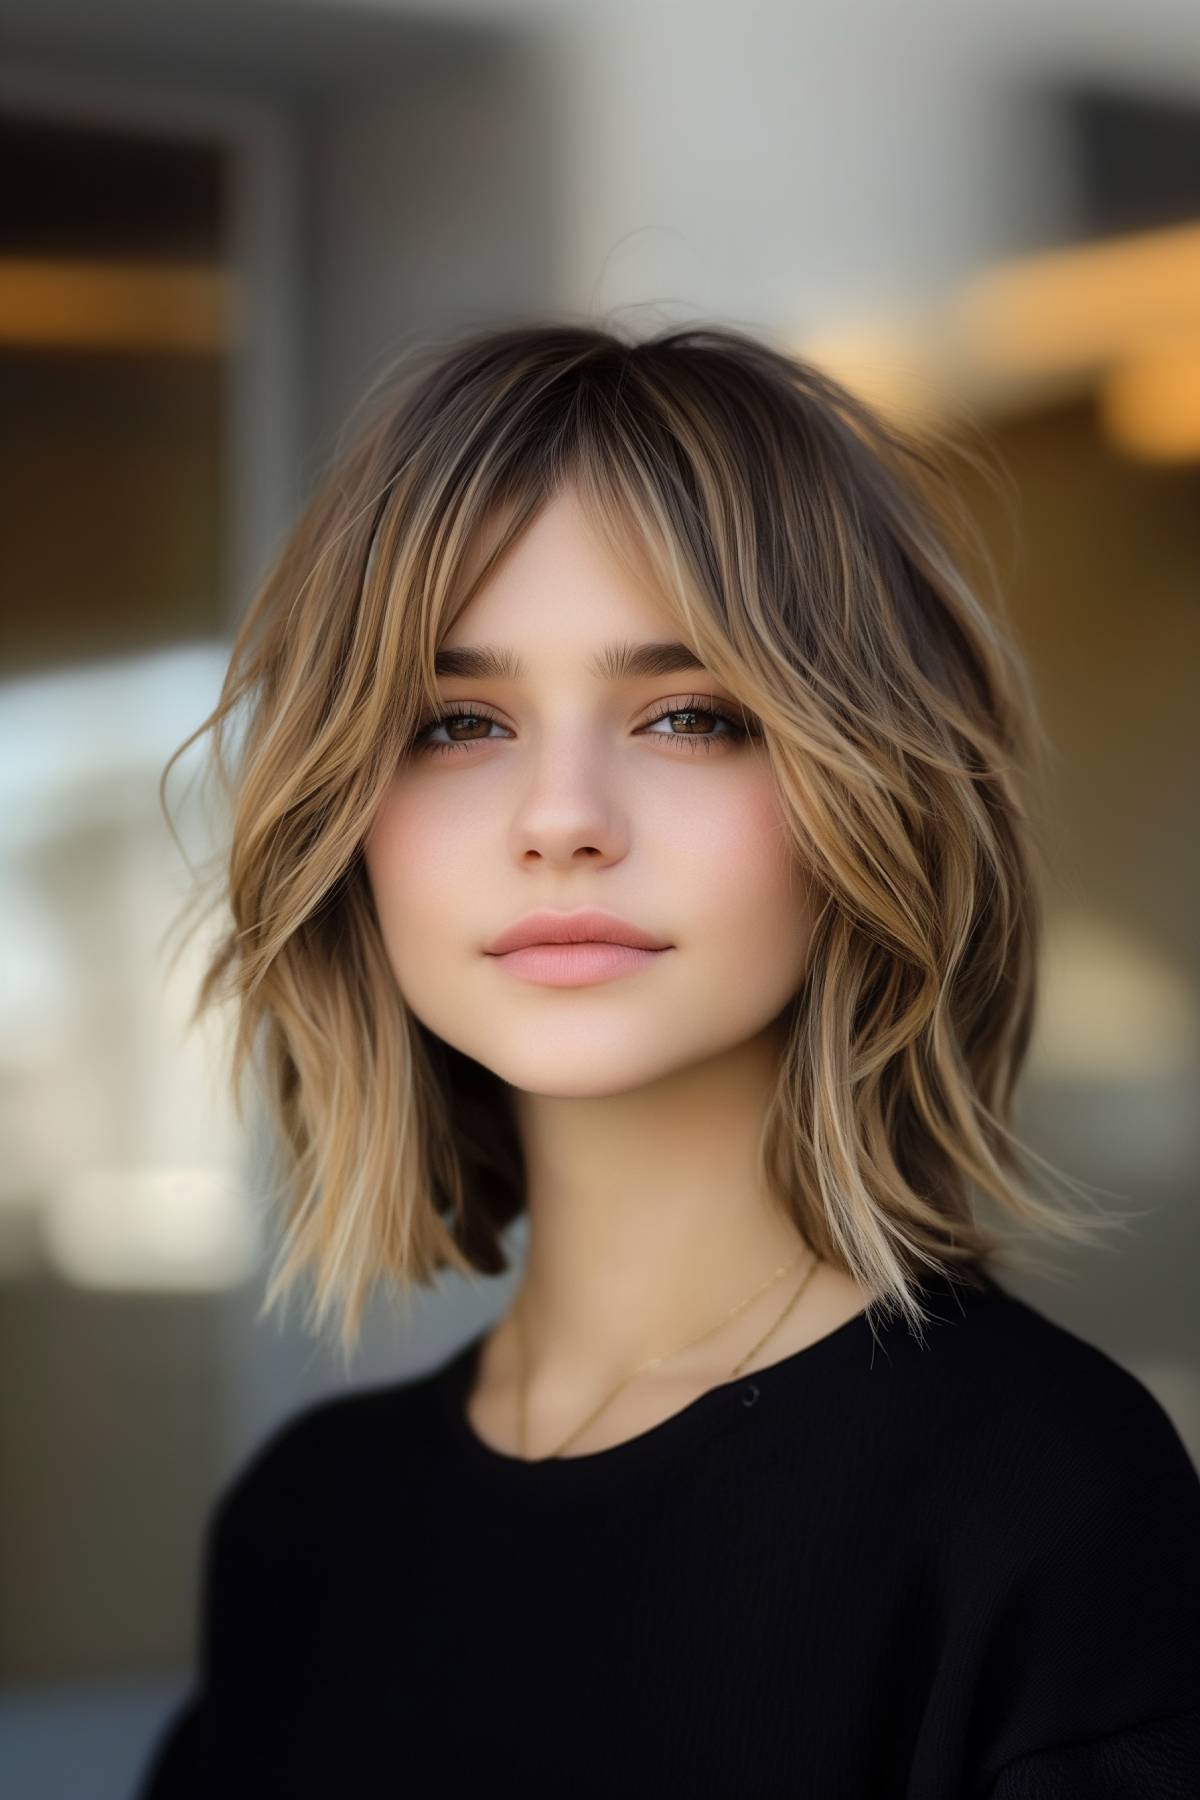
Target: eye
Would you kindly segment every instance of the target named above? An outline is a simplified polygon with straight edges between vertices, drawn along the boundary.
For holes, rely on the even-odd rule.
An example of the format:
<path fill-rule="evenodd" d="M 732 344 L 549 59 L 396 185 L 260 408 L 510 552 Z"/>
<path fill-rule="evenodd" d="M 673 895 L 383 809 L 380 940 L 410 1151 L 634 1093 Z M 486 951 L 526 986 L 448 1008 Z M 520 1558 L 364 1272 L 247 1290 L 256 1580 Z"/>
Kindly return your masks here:
<path fill-rule="evenodd" d="M 443 754 L 471 748 L 473 743 L 490 741 L 486 735 L 467 739 L 452 739 L 447 742 L 433 742 L 430 734 L 454 720 L 461 719 L 471 724 L 502 724 L 494 715 L 484 707 L 464 704 L 457 706 L 451 705 L 421 726 L 412 739 L 412 749 L 423 754 Z"/>
<path fill-rule="evenodd" d="M 711 697 L 692 695 L 664 707 L 638 729 L 640 734 L 665 738 L 689 751 L 711 752 L 718 744 L 727 743 L 732 747 L 760 734 L 745 722 L 748 716 L 728 708 Z M 475 745 L 494 741 L 487 730 L 493 724 L 506 731 L 501 720 L 484 705 L 465 702 L 451 705 L 423 724 L 413 736 L 411 747 L 417 754 L 428 755 L 469 752 Z M 657 732 L 650 729 L 665 720 L 716 720 L 723 730 L 687 729 L 680 731 Z M 472 729 L 468 736 L 436 742 L 431 734 L 459 720 Z"/>
<path fill-rule="evenodd" d="M 745 724 L 739 715 L 710 697 L 694 695 L 665 707 L 641 728 L 654 736 L 664 736 L 692 751 L 697 750 L 710 751 L 722 742 L 739 743 L 757 734 Z M 666 733 L 650 732 L 648 728 L 665 720 L 693 720 L 698 718 L 715 720 L 727 728 L 721 732 L 703 731 L 696 733 L 689 730 L 681 735 L 672 731 Z"/>

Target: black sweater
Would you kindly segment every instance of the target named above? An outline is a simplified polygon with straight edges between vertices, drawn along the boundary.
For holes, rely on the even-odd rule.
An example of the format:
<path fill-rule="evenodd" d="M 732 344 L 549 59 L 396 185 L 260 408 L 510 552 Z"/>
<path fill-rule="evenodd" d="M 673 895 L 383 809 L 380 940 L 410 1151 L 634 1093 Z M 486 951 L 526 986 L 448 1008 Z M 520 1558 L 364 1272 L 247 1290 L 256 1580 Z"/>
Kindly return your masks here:
<path fill-rule="evenodd" d="M 426 1375 L 316 1401 L 272 1433 L 217 1498 L 204 1541 L 200 1670 L 194 1689 L 161 1736 L 140 1800 L 413 1799 L 439 1795 L 800 1797 L 811 1800 L 1187 1800 L 1200 1798 L 1200 1479 L 1167 1413 L 1132 1373 L 986 1276 L 983 1292 L 934 1280 L 923 1291 L 935 1315 L 922 1346 L 900 1318 L 862 1313 L 807 1348 L 714 1388 L 661 1423 L 601 1452 L 528 1462 L 485 1445 L 465 1418 L 464 1401 L 483 1331 Z"/>

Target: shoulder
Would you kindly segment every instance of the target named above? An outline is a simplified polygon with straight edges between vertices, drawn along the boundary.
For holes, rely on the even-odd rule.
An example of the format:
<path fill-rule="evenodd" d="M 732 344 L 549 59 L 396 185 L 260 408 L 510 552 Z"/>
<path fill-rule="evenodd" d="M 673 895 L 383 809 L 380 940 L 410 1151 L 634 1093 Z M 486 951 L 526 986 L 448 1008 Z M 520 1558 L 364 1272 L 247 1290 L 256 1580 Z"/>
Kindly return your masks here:
<path fill-rule="evenodd" d="M 987 1540 L 989 1564 L 1014 1569 L 1055 1557 L 1067 1563 L 1106 1551 L 1131 1570 L 1139 1553 L 1122 1545 L 1146 1544 L 1146 1555 L 1162 1557 L 1171 1543 L 1200 1588 L 1200 1476 L 1173 1420 L 1144 1382 L 1116 1358 L 989 1278 L 984 1293 L 942 1300 L 924 1342 L 901 1360 L 926 1372 L 916 1383 L 936 1444 L 944 1523 L 971 1555 Z"/>
<path fill-rule="evenodd" d="M 957 1349 L 929 1367 L 948 1397 L 942 1420 L 953 1427 L 939 1453 L 936 1515 L 951 1627 L 947 1681 L 970 1669 L 972 1730 L 980 1767 L 991 1775 L 1010 1762 L 1003 1786 L 980 1785 L 989 1794 L 1110 1791 L 1098 1777 L 1123 1754 L 1144 1781 L 1121 1789 L 1150 1796 L 1177 1790 L 1154 1784 L 1155 1748 L 1132 1737 L 1144 1720 L 1168 1719 L 1195 1744 L 1194 1710 L 1200 1703 L 1200 1476 L 1173 1420 L 1143 1381 L 1107 1352 L 997 1285 L 985 1301 L 966 1305 L 962 1331 L 940 1326 L 930 1341 Z M 1022 1757 L 1085 1755 L 1068 1747 L 1103 1740 L 1110 1748 L 1079 1768 L 1079 1783 L 1055 1785 L 1058 1762 L 1024 1764 Z"/>
<path fill-rule="evenodd" d="M 421 1463 L 427 1449 L 429 1412 L 447 1365 L 444 1361 L 425 1373 L 318 1397 L 277 1421 L 235 1468 L 217 1494 L 210 1514 L 209 1537 L 227 1546 L 231 1540 L 269 1528 L 276 1538 L 327 1522 L 359 1503 L 376 1487 L 385 1483 L 399 1492 Z"/>
<path fill-rule="evenodd" d="M 233 1697 L 254 1692 L 263 1665 L 280 1663 L 292 1646 L 307 1644 L 321 1605 L 335 1603 L 338 1594 L 360 1592 L 378 1567 L 381 1546 L 393 1547 L 399 1529 L 433 1498 L 423 1469 L 436 1454 L 429 1409 L 440 1371 L 314 1399 L 275 1423 L 219 1489 L 206 1519 L 201 1548 L 202 1669 L 205 1690 Z"/>
<path fill-rule="evenodd" d="M 1078 1448 L 1093 1440 L 1093 1429 L 1106 1441 L 1127 1430 L 1146 1442 L 1183 1446 L 1169 1414 L 1144 1382 L 1117 1358 L 987 1276 L 980 1292 L 941 1284 L 925 1291 L 934 1293 L 933 1318 L 914 1354 L 944 1392 L 945 1401 L 994 1426 L 1034 1438 L 1040 1433 L 1057 1442 L 1063 1433 Z"/>
<path fill-rule="evenodd" d="M 1156 1445 L 1171 1454 L 1184 1451 L 1179 1435 L 1167 1411 L 1141 1378 L 1115 1356 L 1006 1290 L 1002 1290 L 994 1315 L 992 1348 L 1003 1355 L 1003 1366 L 1010 1374 L 1021 1414 L 1032 1405 L 1037 1420 L 1058 1430 L 1072 1420 L 1082 1428 L 1082 1441 L 1090 1441 L 1092 1427 L 1105 1442 L 1124 1432 L 1133 1433 L 1149 1452 Z"/>

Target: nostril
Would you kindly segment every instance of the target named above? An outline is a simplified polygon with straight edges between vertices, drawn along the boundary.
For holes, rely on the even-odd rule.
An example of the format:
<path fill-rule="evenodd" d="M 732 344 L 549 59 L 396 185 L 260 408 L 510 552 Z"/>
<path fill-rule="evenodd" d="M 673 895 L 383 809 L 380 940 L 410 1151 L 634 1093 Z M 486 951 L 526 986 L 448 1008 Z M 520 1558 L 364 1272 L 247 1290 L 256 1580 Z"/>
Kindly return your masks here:
<path fill-rule="evenodd" d="M 745 1386 L 742 1391 L 742 1404 L 748 1407 L 756 1403 L 759 1397 L 759 1390 L 756 1384 L 750 1383 Z"/>

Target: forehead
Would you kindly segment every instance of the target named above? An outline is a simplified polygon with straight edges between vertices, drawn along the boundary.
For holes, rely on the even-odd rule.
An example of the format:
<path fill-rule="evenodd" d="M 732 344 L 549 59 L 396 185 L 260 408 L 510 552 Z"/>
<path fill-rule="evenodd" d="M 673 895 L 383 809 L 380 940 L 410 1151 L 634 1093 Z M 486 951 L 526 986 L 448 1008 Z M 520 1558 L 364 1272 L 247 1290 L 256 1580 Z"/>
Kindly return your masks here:
<path fill-rule="evenodd" d="M 624 640 L 611 640 L 592 651 L 587 658 L 587 669 L 596 679 L 617 682 L 664 676 L 680 672 L 702 672 L 705 667 L 697 651 L 681 640 Z M 434 673 L 442 677 L 519 682 L 528 679 L 531 671 L 526 659 L 508 643 L 446 644 L 435 652 Z"/>
<path fill-rule="evenodd" d="M 647 573 L 642 573 L 632 546 L 628 564 L 617 558 L 599 536 L 575 494 L 568 488 L 547 502 L 456 615 L 443 640 L 446 647 L 493 642 L 533 648 L 550 642 L 583 654 L 593 652 L 603 642 L 679 638 L 677 623 L 653 591 Z"/>

